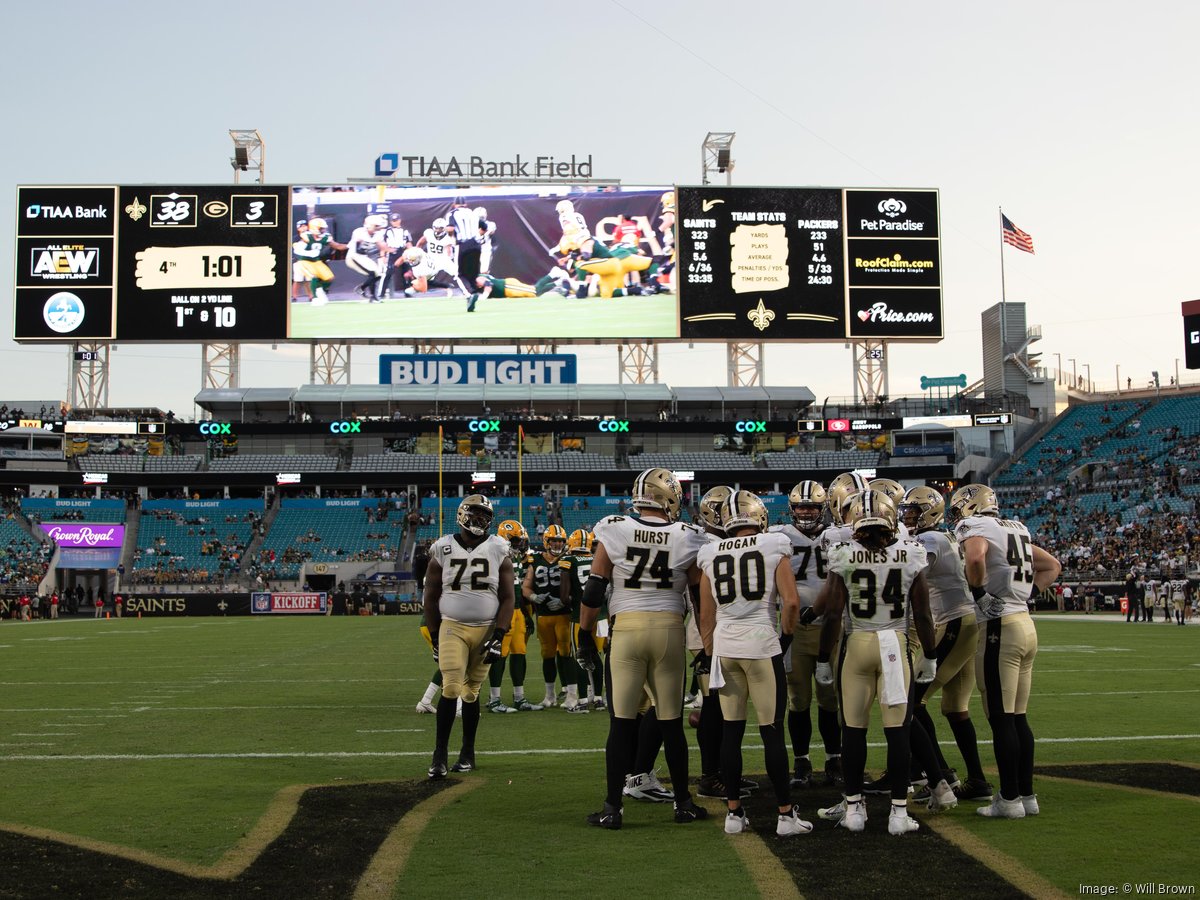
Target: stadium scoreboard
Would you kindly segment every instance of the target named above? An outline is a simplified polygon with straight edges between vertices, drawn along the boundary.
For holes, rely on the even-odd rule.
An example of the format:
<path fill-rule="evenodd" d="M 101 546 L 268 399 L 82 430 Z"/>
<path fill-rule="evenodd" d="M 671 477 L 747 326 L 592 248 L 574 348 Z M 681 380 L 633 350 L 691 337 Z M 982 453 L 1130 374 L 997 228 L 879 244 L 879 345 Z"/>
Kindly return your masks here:
<path fill-rule="evenodd" d="M 215 342 L 220 341 L 276 340 L 287 333 L 290 250 L 289 193 L 287 187 L 241 186 L 139 186 L 112 187 L 19 187 L 14 332 L 16 340 L 106 340 Z"/>
<path fill-rule="evenodd" d="M 850 339 L 939 340 L 943 337 L 938 191 L 930 189 L 785 188 L 704 186 L 677 188 L 681 338 L 697 340 L 841 340 Z"/>

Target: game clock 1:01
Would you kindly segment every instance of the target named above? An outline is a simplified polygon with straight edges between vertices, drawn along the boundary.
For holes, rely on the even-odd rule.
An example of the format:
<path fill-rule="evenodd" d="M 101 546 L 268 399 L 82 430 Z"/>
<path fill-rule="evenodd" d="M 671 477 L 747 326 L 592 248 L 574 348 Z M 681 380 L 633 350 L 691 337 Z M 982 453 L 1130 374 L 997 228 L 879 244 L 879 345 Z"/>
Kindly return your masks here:
<path fill-rule="evenodd" d="M 211 342 L 281 339 L 286 336 L 288 292 L 290 280 L 289 193 L 285 187 L 211 186 L 124 186 L 120 188 L 118 239 L 121 261 L 117 281 L 117 338 L 127 340 Z"/>

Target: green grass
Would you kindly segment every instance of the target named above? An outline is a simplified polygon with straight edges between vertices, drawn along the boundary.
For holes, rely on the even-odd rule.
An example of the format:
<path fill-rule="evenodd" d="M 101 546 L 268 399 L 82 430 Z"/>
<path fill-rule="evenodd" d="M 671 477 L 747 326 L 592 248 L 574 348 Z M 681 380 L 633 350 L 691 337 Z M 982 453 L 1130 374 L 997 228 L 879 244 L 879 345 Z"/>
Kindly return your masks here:
<path fill-rule="evenodd" d="M 418 337 L 425 338 L 539 338 L 636 339 L 677 337 L 677 298 L 673 295 L 579 300 L 555 294 L 536 298 L 480 300 L 474 313 L 467 313 L 465 297 L 396 299 L 374 304 L 338 300 L 317 308 L 303 302 L 291 305 L 291 338 L 313 338 L 335 336 L 350 338 Z"/>
<path fill-rule="evenodd" d="M 275 793 L 286 785 L 423 778 L 432 744 L 434 720 L 412 710 L 434 668 L 413 617 L 323 619 L 122 619 L 0 624 L 0 768 L 5 820 L 148 850 L 187 862 L 211 865 L 258 820 Z M 705 883 L 710 894 L 746 893 L 746 871 L 717 822 L 682 828 L 668 826 L 670 807 L 627 803 L 625 830 L 600 835 L 582 821 L 602 800 L 605 715 L 570 716 L 558 709 L 508 716 L 485 715 L 480 729 L 478 778 L 487 782 L 438 815 L 420 837 L 396 896 L 463 896 L 463 882 L 428 862 L 469 851 L 470 866 L 497 896 L 533 896 L 548 889 L 602 897 L 629 892 L 631 872 L 638 873 L 638 891 L 673 896 L 682 884 Z M 1040 645 L 1030 712 L 1041 763 L 1196 759 L 1200 744 L 1200 629 L 1076 619 L 1038 621 Z M 1081 883 L 1194 882 L 1196 869 L 1178 829 L 1197 820 L 1197 802 L 1135 793 L 1119 788 L 1046 779 L 1038 784 L 1044 815 L 1022 823 L 990 822 L 961 809 L 947 815 L 1073 896 Z M 974 713 L 986 767 L 992 761 L 987 729 L 976 699 Z M 542 693 L 535 640 L 527 690 L 534 700 Z M 748 771 L 762 771 L 758 749 L 747 749 Z M 882 767 L 883 749 L 873 746 L 869 770 Z M 877 726 L 869 737 L 874 746 L 883 739 Z M 590 864 L 605 847 L 605 865 Z M 937 716 L 943 741 L 950 732 Z"/>

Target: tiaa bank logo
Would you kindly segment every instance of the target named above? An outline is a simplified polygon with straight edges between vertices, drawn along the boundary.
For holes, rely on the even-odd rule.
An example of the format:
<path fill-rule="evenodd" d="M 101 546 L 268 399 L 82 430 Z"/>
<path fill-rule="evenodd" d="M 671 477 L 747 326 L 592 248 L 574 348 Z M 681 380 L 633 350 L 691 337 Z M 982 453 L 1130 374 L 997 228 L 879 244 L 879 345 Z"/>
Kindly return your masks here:
<path fill-rule="evenodd" d="M 85 314 L 85 309 L 82 300 L 75 294 L 66 291 L 53 294 L 46 302 L 43 309 L 43 318 L 47 326 L 56 333 L 65 334 L 74 331 L 82 324 Z"/>

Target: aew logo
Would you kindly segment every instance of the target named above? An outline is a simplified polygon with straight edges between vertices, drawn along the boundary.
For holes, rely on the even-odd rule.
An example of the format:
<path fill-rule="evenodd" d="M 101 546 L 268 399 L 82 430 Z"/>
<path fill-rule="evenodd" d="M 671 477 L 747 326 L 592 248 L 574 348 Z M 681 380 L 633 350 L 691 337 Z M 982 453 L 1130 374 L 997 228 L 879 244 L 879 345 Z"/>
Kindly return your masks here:
<path fill-rule="evenodd" d="M 78 281 L 99 276 L 100 252 L 98 248 L 81 245 L 48 245 L 43 247 L 33 247 L 31 253 L 31 274 L 44 281 Z"/>

